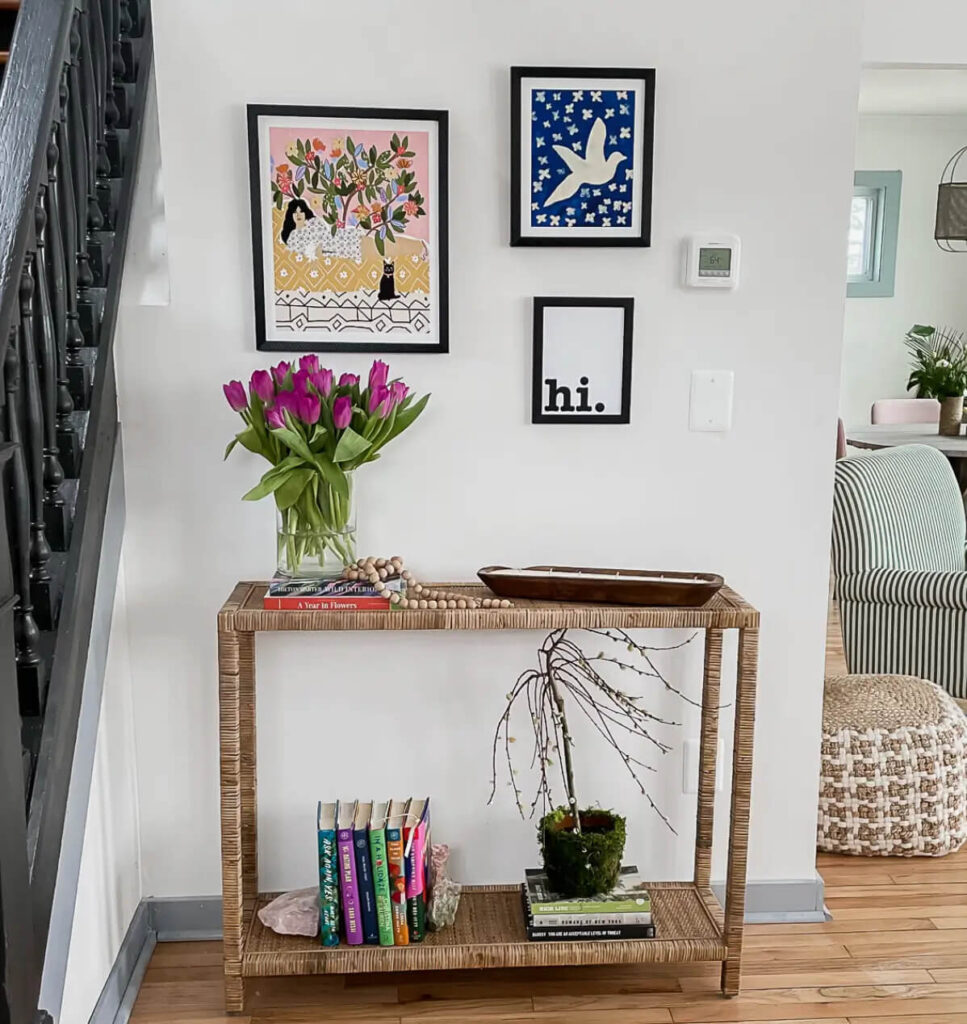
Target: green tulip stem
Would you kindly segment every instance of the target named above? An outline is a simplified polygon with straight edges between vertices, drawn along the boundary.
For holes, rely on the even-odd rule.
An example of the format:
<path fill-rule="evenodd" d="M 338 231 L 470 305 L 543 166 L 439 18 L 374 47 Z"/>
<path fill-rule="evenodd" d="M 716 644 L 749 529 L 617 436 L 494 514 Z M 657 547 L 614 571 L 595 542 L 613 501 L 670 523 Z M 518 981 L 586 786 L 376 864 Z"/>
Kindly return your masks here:
<path fill-rule="evenodd" d="M 325 571 L 336 568 L 331 562 L 338 562 L 338 568 L 356 560 L 354 531 L 347 529 L 352 513 L 351 491 L 349 497 L 345 497 L 320 476 L 310 482 L 292 505 L 280 511 L 281 526 L 278 538 L 278 555 L 288 573 L 295 576 L 312 573 L 318 569 Z M 304 573 L 304 562 L 312 560 L 309 573 Z M 326 566 L 327 555 L 330 556 L 330 566 Z"/>

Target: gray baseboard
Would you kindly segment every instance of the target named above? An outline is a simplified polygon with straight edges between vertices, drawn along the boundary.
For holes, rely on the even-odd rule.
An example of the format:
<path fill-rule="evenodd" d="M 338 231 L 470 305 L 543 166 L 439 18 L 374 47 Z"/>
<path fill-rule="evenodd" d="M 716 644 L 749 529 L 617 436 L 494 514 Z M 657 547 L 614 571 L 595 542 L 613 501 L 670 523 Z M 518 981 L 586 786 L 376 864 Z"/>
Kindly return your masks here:
<path fill-rule="evenodd" d="M 810 923 L 826 921 L 827 917 L 824 907 L 824 881 L 818 873 L 813 878 L 792 880 L 753 881 L 748 884 L 746 891 L 745 921 L 749 924 L 782 923 Z M 720 902 L 724 902 L 725 882 L 714 882 L 712 888 Z"/>
<path fill-rule="evenodd" d="M 90 1019 L 90 1024 L 127 1024 L 156 942 L 156 936 L 151 924 L 151 907 L 143 900 L 136 910 Z"/>
<path fill-rule="evenodd" d="M 746 922 L 751 923 L 799 923 L 820 922 L 825 920 L 824 905 L 824 886 L 822 878 L 817 874 L 812 879 L 751 882 L 747 887 L 746 904 Z M 222 938 L 221 898 L 217 896 L 188 898 L 184 897 L 152 898 L 145 901 L 151 907 L 151 919 L 159 941 L 208 940 Z M 720 901 L 724 899 L 724 883 L 713 883 L 713 889 Z"/>
<path fill-rule="evenodd" d="M 150 898 L 144 902 L 150 909 L 152 925 L 159 941 L 194 941 L 222 939 L 222 901 L 220 896 L 190 898 L 184 897 Z"/>

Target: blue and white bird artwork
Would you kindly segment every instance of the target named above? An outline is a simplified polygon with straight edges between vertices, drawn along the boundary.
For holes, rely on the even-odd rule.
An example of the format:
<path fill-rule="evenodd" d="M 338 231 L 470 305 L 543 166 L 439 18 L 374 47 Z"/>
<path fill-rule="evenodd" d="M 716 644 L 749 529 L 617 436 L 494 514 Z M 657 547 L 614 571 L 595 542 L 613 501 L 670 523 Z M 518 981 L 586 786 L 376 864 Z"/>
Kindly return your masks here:
<path fill-rule="evenodd" d="M 589 228 L 627 228 L 631 226 L 634 200 L 636 91 L 624 89 L 556 89 L 547 87 L 531 89 L 531 137 L 530 226 L 537 228 L 558 228 L 567 230 Z"/>

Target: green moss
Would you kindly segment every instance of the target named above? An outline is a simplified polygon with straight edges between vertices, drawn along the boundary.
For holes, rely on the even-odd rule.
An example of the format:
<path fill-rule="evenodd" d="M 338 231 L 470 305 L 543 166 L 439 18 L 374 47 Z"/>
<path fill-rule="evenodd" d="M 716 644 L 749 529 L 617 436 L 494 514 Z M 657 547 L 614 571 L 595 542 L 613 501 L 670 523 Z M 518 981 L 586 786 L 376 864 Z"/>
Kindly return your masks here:
<path fill-rule="evenodd" d="M 580 812 L 582 833 L 574 832 L 574 816 L 565 808 L 557 808 L 542 819 L 538 829 L 545 870 L 552 890 L 565 896 L 586 897 L 611 890 L 617 884 L 626 838 L 626 820 L 610 811 L 597 808 L 588 808 Z"/>

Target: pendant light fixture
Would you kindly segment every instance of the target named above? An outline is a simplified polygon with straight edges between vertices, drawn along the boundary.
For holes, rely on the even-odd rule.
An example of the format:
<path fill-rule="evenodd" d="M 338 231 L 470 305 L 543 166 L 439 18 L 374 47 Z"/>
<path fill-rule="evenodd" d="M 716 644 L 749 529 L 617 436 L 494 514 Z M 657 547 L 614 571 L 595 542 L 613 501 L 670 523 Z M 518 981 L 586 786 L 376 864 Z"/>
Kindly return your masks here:
<path fill-rule="evenodd" d="M 944 169 L 938 189 L 935 236 L 938 245 L 943 251 L 967 253 L 967 171 L 967 145 L 952 156 Z M 964 160 L 964 170 L 958 179 L 958 165 Z"/>

